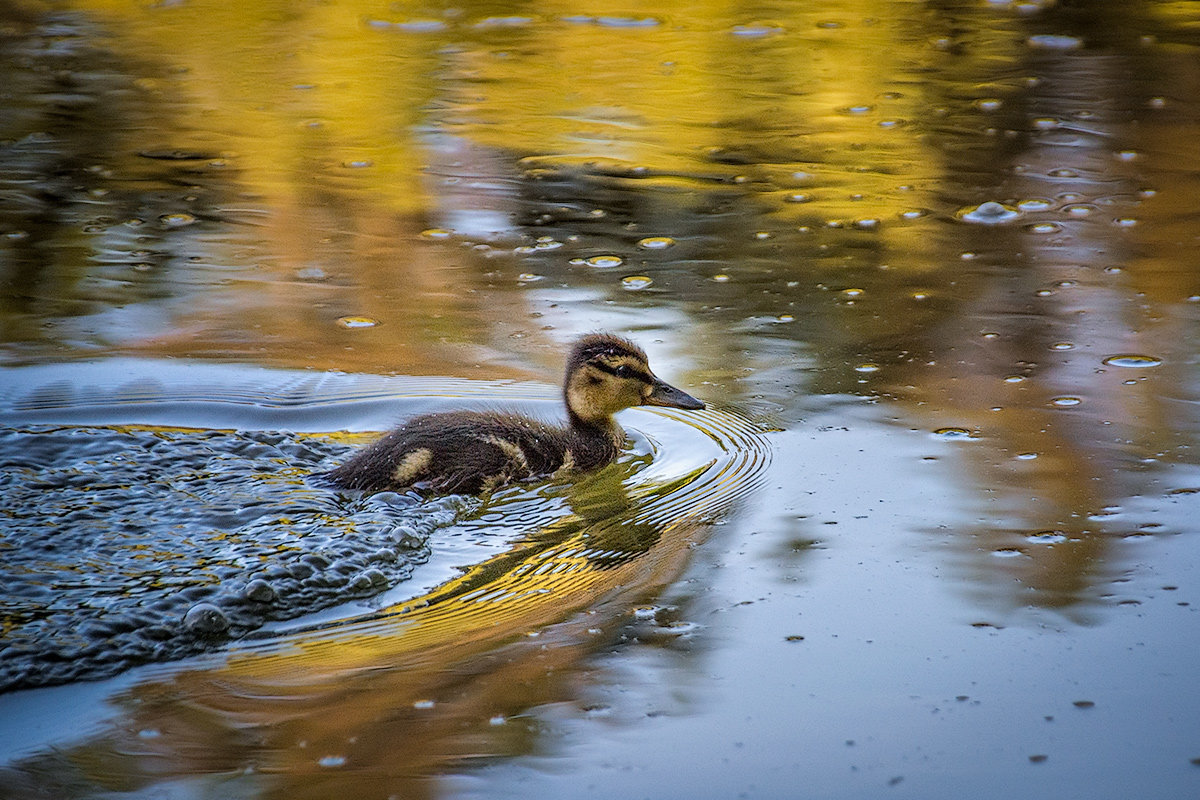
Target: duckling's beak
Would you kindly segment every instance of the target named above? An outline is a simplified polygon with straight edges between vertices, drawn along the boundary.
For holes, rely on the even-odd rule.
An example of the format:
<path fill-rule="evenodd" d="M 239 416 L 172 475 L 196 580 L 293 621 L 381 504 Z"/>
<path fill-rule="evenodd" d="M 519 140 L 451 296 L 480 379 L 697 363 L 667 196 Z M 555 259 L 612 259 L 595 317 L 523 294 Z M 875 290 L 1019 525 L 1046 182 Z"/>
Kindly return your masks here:
<path fill-rule="evenodd" d="M 662 406 L 690 410 L 700 410 L 705 408 L 705 403 L 655 377 L 650 394 L 645 396 L 642 403 L 644 405 Z"/>

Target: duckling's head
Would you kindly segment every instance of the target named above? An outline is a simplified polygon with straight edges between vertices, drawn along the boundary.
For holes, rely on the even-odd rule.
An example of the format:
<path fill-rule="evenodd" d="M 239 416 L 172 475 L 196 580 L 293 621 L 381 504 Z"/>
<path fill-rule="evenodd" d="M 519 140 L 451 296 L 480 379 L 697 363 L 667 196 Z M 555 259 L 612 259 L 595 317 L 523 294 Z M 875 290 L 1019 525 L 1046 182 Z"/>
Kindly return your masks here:
<path fill-rule="evenodd" d="M 693 410 L 704 409 L 704 403 L 657 378 L 650 370 L 645 353 L 632 342 L 607 334 L 591 334 L 580 339 L 574 347 L 567 363 L 564 385 L 564 398 L 572 420 L 594 425 L 608 424 L 615 413 L 632 406 L 653 405 Z"/>

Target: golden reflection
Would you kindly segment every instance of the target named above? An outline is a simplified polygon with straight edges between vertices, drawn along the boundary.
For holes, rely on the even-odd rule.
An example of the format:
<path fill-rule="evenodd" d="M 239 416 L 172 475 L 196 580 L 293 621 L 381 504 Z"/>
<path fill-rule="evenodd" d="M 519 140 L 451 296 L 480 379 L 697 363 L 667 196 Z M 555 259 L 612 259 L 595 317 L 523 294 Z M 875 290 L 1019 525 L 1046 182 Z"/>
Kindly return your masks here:
<path fill-rule="evenodd" d="M 221 666 L 188 670 L 137 685 L 118 700 L 123 712 L 104 734 L 50 758 L 68 761 L 77 781 L 112 788 L 156 781 L 167 775 L 242 774 L 266 797 L 325 798 L 332 787 L 365 795 L 434 796 L 436 775 L 460 761 L 529 751 L 532 733 L 520 717 L 529 707 L 559 698 L 582 657 L 609 642 L 628 618 L 628 609 L 678 576 L 694 543 L 705 534 L 701 517 L 736 495 L 739 466 L 728 464 L 702 466 L 665 484 L 628 488 L 632 463 L 602 471 L 569 488 L 571 515 L 533 535 L 510 551 L 470 568 L 462 576 L 425 595 L 357 620 L 290 634 L 233 651 Z M 688 502 L 689 512 L 675 515 L 680 502 Z"/>

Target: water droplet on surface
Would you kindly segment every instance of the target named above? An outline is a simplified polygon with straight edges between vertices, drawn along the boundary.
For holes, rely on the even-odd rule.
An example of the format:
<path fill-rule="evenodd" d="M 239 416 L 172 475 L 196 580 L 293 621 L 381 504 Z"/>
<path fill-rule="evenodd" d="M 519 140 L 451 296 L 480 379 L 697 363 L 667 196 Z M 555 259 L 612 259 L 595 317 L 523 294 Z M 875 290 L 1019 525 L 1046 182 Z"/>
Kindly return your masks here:
<path fill-rule="evenodd" d="M 221 609 L 211 603 L 201 602 L 192 606 L 187 612 L 183 621 L 184 627 L 196 633 L 209 634 L 216 634 L 225 631 L 230 625 L 229 619 Z"/>
<path fill-rule="evenodd" d="M 973 438 L 971 431 L 965 428 L 957 427 L 943 427 L 933 431 L 933 435 L 938 438 L 945 440 L 965 440 Z"/>
<path fill-rule="evenodd" d="M 738 25 L 734 26 L 731 32 L 734 36 L 750 38 L 761 38 L 778 34 L 783 32 L 782 28 L 764 23 L 750 23 L 752 24 Z"/>
<path fill-rule="evenodd" d="M 634 291 L 644 289 L 652 285 L 653 281 L 649 276 L 635 275 L 637 276 L 628 276 L 621 279 L 622 287 L 627 290 Z"/>
<path fill-rule="evenodd" d="M 1105 358 L 1102 363 L 1106 365 L 1127 368 L 1144 368 L 1157 367 L 1163 363 L 1161 359 L 1151 356 L 1135 354 L 1121 354 Z"/>
<path fill-rule="evenodd" d="M 349 329 L 370 328 L 380 324 L 379 320 L 364 316 L 344 316 L 337 319 L 338 326 Z"/>
<path fill-rule="evenodd" d="M 1056 406 L 1061 407 L 1070 407 L 1078 405 L 1082 402 L 1081 398 L 1070 396 L 1059 396 L 1051 399 L 1051 403 Z"/>
<path fill-rule="evenodd" d="M 676 244 L 675 240 L 669 237 L 660 236 L 658 237 L 651 237 L 643 238 L 637 243 L 639 247 L 649 250 L 658 250 L 670 248 Z"/>
<path fill-rule="evenodd" d="M 1022 214 L 1019 210 L 995 201 L 988 201 L 977 206 L 963 208 L 956 213 L 956 217 L 965 222 L 990 225 L 1006 223 L 1019 218 Z"/>
<path fill-rule="evenodd" d="M 992 551 L 992 556 L 999 558 L 1017 558 L 1025 555 L 1019 548 L 1000 548 Z"/>
<path fill-rule="evenodd" d="M 587 266 L 599 269 L 604 269 L 616 267 L 624 264 L 623 259 L 615 255 L 598 255 L 584 259 L 583 263 Z"/>
<path fill-rule="evenodd" d="M 193 215 L 182 212 L 162 215 L 159 218 L 160 223 L 169 228 L 179 228 L 193 224 L 198 221 Z"/>
<path fill-rule="evenodd" d="M 1082 39 L 1076 37 L 1064 35 L 1044 34 L 1029 36 L 1026 42 L 1030 47 L 1040 49 L 1071 50 L 1079 48 L 1083 45 Z"/>

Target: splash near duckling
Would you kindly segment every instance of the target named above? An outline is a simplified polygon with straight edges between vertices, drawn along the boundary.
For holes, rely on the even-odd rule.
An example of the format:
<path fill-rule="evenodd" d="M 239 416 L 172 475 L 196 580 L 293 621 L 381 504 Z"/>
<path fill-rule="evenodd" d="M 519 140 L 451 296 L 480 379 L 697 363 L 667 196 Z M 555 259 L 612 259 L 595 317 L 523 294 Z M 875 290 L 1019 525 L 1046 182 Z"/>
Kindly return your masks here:
<path fill-rule="evenodd" d="M 575 344 L 567 361 L 562 393 L 568 419 L 567 426 L 553 426 L 522 415 L 466 411 L 421 415 L 405 423 L 324 476 L 335 487 L 370 491 L 412 489 L 437 493 L 479 493 L 516 481 L 561 472 L 588 472 L 615 461 L 626 436 L 613 415 L 626 408 L 645 405 L 694 410 L 705 409 L 705 403 L 657 378 L 650 369 L 645 352 L 632 342 L 603 332 L 583 337 Z"/>

